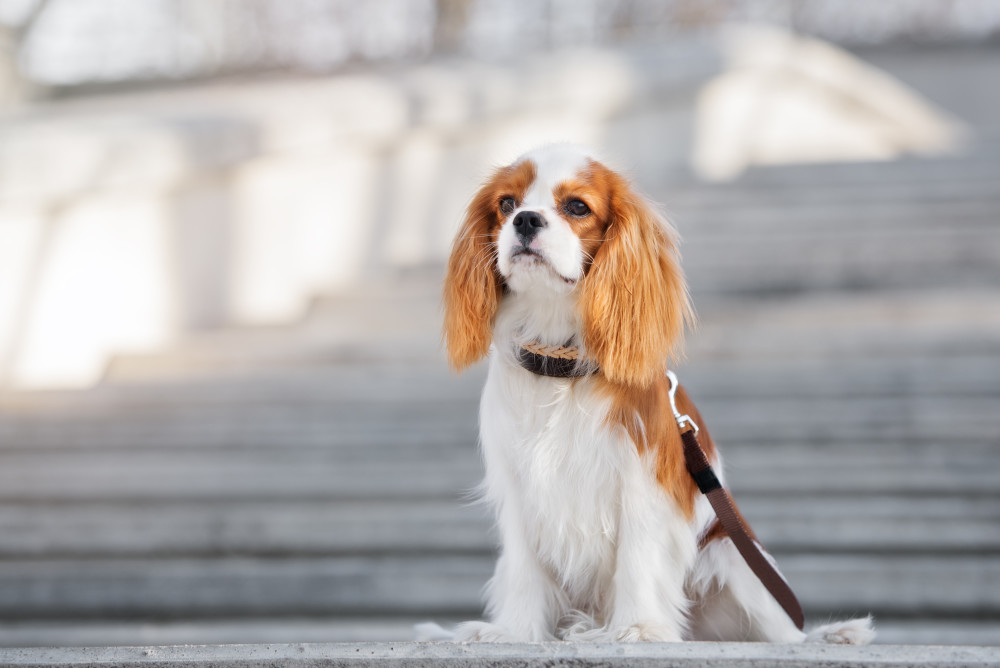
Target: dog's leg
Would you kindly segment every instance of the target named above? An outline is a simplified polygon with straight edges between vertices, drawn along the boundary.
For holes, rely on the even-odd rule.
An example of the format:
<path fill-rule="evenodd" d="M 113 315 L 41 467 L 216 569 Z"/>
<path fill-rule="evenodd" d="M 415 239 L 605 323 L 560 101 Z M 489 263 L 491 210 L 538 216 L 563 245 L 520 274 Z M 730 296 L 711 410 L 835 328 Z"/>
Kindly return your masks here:
<path fill-rule="evenodd" d="M 496 570 L 486 589 L 486 616 L 489 622 L 467 622 L 456 628 L 456 639 L 492 642 L 535 642 L 555 639 L 554 632 L 559 615 L 559 594 L 557 586 L 542 568 L 535 554 L 529 549 L 521 528 L 522 524 L 514 516 L 518 511 L 516 501 L 512 499 L 505 503 L 500 517 L 503 551 L 497 563 Z"/>
<path fill-rule="evenodd" d="M 689 591 L 694 601 L 691 617 L 691 632 L 693 640 L 736 641 L 757 641 L 783 643 L 820 642 L 835 644 L 869 644 L 875 635 L 870 618 L 865 618 L 835 623 L 820 627 L 807 634 L 798 629 L 782 608 L 747 565 L 729 538 L 720 538 L 710 542 L 700 551 L 689 581 Z"/>
<path fill-rule="evenodd" d="M 456 628 L 456 639 L 498 642 L 553 640 L 556 624 L 561 613 L 559 588 L 543 568 L 527 536 L 528 518 L 521 499 L 523 493 L 514 470 L 512 447 L 524 439 L 512 429 L 517 422 L 515 412 L 509 408 L 501 371 L 494 368 L 497 363 L 494 357 L 481 401 L 480 434 L 487 475 L 482 486 L 483 498 L 496 510 L 502 549 L 494 573 L 486 589 L 486 621 L 467 622 Z"/>
<path fill-rule="evenodd" d="M 727 536 L 710 542 L 701 549 L 689 580 L 689 588 L 693 601 L 691 616 L 692 639 L 720 641 L 757 641 L 787 643 L 802 643 L 806 636 L 796 626 L 747 565 Z"/>
<path fill-rule="evenodd" d="M 688 601 L 684 588 L 684 574 L 690 569 L 696 553 L 694 537 L 679 511 L 665 511 L 663 493 L 654 487 L 647 489 L 636 489 L 641 483 L 626 481 L 634 486 L 624 496 L 619 531 L 614 586 L 613 609 L 606 627 L 612 639 L 624 641 L 681 641 L 686 631 L 686 616 Z"/>

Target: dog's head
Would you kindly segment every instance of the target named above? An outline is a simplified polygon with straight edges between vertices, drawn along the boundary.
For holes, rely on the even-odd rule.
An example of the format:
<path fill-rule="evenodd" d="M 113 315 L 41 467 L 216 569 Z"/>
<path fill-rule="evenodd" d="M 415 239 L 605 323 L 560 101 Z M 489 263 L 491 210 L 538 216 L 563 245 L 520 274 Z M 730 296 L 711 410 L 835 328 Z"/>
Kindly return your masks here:
<path fill-rule="evenodd" d="M 691 314 L 684 277 L 678 262 L 675 233 L 662 216 L 619 175 L 575 147 L 558 145 L 541 148 L 496 171 L 475 195 L 456 239 L 449 262 L 445 288 L 445 333 L 450 360 L 458 370 L 487 355 L 498 309 L 503 299 L 521 299 L 543 304 L 552 298 L 572 301 L 577 336 L 588 358 L 597 363 L 609 382 L 643 387 L 662 374 L 669 358 L 679 352 L 684 327 Z"/>

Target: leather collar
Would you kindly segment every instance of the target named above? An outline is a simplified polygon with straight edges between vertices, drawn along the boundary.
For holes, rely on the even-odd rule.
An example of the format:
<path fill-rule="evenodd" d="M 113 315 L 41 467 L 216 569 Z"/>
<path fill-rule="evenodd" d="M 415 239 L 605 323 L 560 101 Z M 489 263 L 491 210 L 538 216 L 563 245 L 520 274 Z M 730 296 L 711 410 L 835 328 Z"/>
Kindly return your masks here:
<path fill-rule="evenodd" d="M 596 365 L 588 363 L 580 363 L 579 352 L 578 348 L 571 346 L 544 346 L 535 342 L 522 345 L 518 352 L 519 363 L 525 369 L 538 375 L 559 378 L 577 378 L 591 375 L 597 371 Z"/>

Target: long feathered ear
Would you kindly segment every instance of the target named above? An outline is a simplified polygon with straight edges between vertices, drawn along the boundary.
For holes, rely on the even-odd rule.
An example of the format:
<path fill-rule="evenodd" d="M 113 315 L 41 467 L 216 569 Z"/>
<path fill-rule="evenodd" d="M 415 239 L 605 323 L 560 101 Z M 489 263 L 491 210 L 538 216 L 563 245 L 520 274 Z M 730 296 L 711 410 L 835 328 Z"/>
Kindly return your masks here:
<path fill-rule="evenodd" d="M 694 319 L 676 245 L 676 234 L 663 217 L 656 213 L 644 199 L 634 193 L 619 176 L 613 180 L 610 218 L 603 242 L 582 285 L 580 306 L 583 324 L 583 337 L 589 356 L 596 360 L 608 381 L 643 388 L 665 372 L 667 363 L 680 354 L 685 325 Z"/>
<path fill-rule="evenodd" d="M 485 356 L 488 352 L 492 337 L 492 326 L 502 294 L 502 284 L 496 266 L 494 228 L 498 222 L 497 217 L 495 186 L 492 181 L 481 188 L 469 206 L 466 216 L 453 245 L 444 286 L 444 304 L 445 308 L 444 331 L 450 364 L 460 371 Z"/>

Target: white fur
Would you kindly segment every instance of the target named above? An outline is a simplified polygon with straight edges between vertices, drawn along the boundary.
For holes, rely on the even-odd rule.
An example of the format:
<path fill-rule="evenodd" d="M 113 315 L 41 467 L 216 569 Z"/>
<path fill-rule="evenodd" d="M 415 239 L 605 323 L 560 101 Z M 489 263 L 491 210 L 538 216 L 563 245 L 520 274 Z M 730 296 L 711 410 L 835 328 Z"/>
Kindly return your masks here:
<path fill-rule="evenodd" d="M 705 497 L 697 498 L 693 521 L 688 521 L 656 480 L 652 462 L 642 456 L 624 429 L 607 426 L 608 401 L 597 394 L 593 379 L 566 380 L 535 375 L 519 366 L 516 355 L 521 343 L 580 344 L 574 278 L 581 277 L 584 267 L 579 240 L 555 211 L 552 190 L 561 181 L 575 176 L 587 159 L 577 148 L 549 147 L 523 157 L 535 161 L 538 176 L 518 209 L 540 211 L 550 223 L 536 239 L 545 262 L 510 260 L 514 236 L 509 215 L 499 237 L 498 267 L 509 289 L 496 316 L 488 376 L 480 404 L 480 437 L 486 472 L 481 494 L 495 511 L 502 548 L 496 569 L 486 591 L 486 621 L 466 622 L 453 631 L 453 639 L 491 641 L 596 640 L 758 640 L 778 642 L 869 642 L 872 635 L 870 618 L 820 627 L 808 636 L 797 628 L 749 569 L 729 539 L 713 541 L 699 551 L 698 542 L 715 517 Z M 421 628 L 423 638 L 439 639 L 447 633 L 433 624 Z"/>
<path fill-rule="evenodd" d="M 587 620 L 591 638 L 622 639 L 634 634 L 651 639 L 680 640 L 687 606 L 682 578 L 663 578 L 660 573 L 684 573 L 691 567 L 696 554 L 695 533 L 657 484 L 648 462 L 642 460 L 623 430 L 610 430 L 604 423 L 607 407 L 593 393 L 591 384 L 537 376 L 523 370 L 504 355 L 493 355 L 481 405 L 481 438 L 487 473 L 482 494 L 496 509 L 503 550 L 488 590 L 487 614 L 495 626 L 490 634 L 504 633 L 511 640 L 542 640 L 555 638 L 562 618 L 573 611 Z"/>

